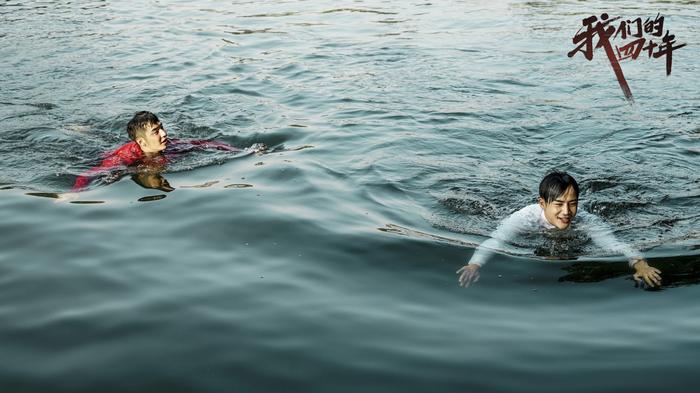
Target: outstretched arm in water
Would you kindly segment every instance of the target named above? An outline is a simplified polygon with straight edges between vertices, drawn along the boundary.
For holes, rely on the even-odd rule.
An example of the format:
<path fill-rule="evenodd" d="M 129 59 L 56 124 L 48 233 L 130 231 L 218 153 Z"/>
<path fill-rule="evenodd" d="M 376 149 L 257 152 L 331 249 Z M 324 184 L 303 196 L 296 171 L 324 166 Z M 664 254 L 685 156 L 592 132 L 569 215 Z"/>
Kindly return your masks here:
<path fill-rule="evenodd" d="M 213 140 L 192 140 L 172 139 L 170 143 L 188 145 L 202 149 L 217 150 L 234 152 L 238 152 L 242 151 L 242 150 L 227 143 Z"/>
<path fill-rule="evenodd" d="M 633 278 L 639 283 L 643 282 L 652 287 L 661 285 L 661 270 L 648 265 L 647 261 L 643 258 L 640 252 L 633 249 L 629 245 L 619 241 L 614 235 L 609 227 L 603 223 L 601 219 L 591 213 L 582 212 L 582 217 L 585 221 L 589 235 L 595 244 L 604 249 L 609 250 L 623 254 L 628 258 L 629 264 L 635 271 Z"/>
<path fill-rule="evenodd" d="M 456 273 L 459 274 L 458 280 L 460 286 L 467 287 L 472 283 L 478 281 L 479 277 L 479 270 L 490 258 L 494 251 L 502 248 L 504 243 L 513 238 L 527 227 L 527 223 L 532 220 L 527 207 L 514 213 L 500 223 L 498 228 L 490 234 L 490 238 L 482 243 L 475 251 L 468 264 L 460 268 Z"/>

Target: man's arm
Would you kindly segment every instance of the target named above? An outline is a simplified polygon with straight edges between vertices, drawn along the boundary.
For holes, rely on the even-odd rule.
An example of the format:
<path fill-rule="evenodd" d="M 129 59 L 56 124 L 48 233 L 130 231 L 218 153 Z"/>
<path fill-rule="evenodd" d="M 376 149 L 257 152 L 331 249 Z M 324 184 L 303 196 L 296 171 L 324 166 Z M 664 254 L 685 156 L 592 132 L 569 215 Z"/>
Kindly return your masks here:
<path fill-rule="evenodd" d="M 185 141 L 179 140 L 171 140 L 172 142 L 179 143 L 183 143 L 203 149 L 212 149 L 226 151 L 236 152 L 240 152 L 242 150 L 231 145 L 224 142 L 215 141 L 211 140 L 189 140 Z"/>
<path fill-rule="evenodd" d="M 598 217 L 590 213 L 582 212 L 585 220 L 587 229 L 592 241 L 601 248 L 623 254 L 628 258 L 629 264 L 635 271 L 633 277 L 638 282 L 644 281 L 648 285 L 653 287 L 661 284 L 661 271 L 648 265 L 648 264 L 639 251 L 634 249 L 627 244 L 619 241 L 614 235 L 611 229 Z"/>
<path fill-rule="evenodd" d="M 88 170 L 77 177 L 73 186 L 70 192 L 79 192 L 85 189 L 95 177 L 101 174 L 108 173 L 121 166 L 125 165 L 121 157 L 117 155 L 113 155 L 103 160 L 99 165 Z"/>
<path fill-rule="evenodd" d="M 513 238 L 526 227 L 528 219 L 528 207 L 526 207 L 508 217 L 501 222 L 496 230 L 490 234 L 490 238 L 485 241 L 477 248 L 467 264 L 461 268 L 456 273 L 460 275 L 458 279 L 460 286 L 469 286 L 470 283 L 475 282 L 479 279 L 479 275 L 478 271 L 490 258 L 494 251 L 503 248 L 504 243 Z"/>

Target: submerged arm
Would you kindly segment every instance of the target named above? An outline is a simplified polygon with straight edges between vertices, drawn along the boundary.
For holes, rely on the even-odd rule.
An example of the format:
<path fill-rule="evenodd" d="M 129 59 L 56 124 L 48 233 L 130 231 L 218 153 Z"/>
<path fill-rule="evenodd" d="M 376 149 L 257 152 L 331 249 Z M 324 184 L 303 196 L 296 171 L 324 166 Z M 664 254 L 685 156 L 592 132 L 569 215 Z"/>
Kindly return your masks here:
<path fill-rule="evenodd" d="M 191 140 L 186 142 L 192 146 L 196 146 L 203 149 L 212 149 L 226 151 L 236 152 L 240 152 L 242 150 L 224 142 L 215 141 L 209 140 Z"/>
<path fill-rule="evenodd" d="M 84 190 L 96 176 L 104 173 L 108 173 L 124 164 L 122 158 L 116 155 L 112 155 L 102 161 L 100 165 L 94 167 L 88 170 L 77 177 L 71 191 L 74 192 L 78 192 Z"/>
<path fill-rule="evenodd" d="M 80 175 L 76 180 L 72 189 L 73 192 L 77 192 L 82 190 L 89 185 L 89 184 L 95 176 L 105 173 L 109 173 L 117 168 L 131 165 L 137 162 L 143 157 L 143 153 L 137 143 L 132 141 L 109 153 L 107 155 L 98 166 L 92 168 Z"/>

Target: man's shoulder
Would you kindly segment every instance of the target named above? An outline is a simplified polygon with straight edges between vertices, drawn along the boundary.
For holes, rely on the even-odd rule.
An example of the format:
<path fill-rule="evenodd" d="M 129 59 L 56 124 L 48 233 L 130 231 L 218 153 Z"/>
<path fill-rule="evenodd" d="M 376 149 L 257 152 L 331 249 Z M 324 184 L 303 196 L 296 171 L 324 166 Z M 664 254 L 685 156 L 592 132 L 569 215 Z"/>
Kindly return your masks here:
<path fill-rule="evenodd" d="M 137 152 L 137 150 L 140 154 L 141 150 L 138 144 L 134 141 L 130 141 L 126 143 L 108 153 L 110 155 L 121 154 Z"/>
<path fill-rule="evenodd" d="M 521 226 L 532 226 L 536 224 L 541 214 L 541 207 L 537 204 L 532 204 L 526 206 L 515 212 L 505 219 L 509 224 L 517 224 Z"/>
<path fill-rule="evenodd" d="M 514 215 L 529 216 L 539 217 L 540 213 L 541 215 L 542 208 L 536 203 L 525 206 L 516 212 L 512 214 Z"/>
<path fill-rule="evenodd" d="M 113 161 L 117 160 L 122 162 L 127 165 L 128 165 L 142 158 L 143 157 L 143 153 L 141 149 L 136 142 L 132 141 L 126 143 L 118 148 L 110 152 L 106 156 L 106 160 L 110 160 Z"/>

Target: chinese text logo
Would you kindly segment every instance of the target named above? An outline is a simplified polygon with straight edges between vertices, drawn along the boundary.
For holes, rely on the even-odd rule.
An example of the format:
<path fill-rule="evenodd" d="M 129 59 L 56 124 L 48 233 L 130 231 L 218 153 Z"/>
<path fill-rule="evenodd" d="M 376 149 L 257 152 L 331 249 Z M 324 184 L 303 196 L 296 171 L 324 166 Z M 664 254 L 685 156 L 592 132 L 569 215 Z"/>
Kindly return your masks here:
<path fill-rule="evenodd" d="M 633 20 L 621 20 L 617 27 L 611 23 L 622 19 L 619 17 L 609 18 L 608 14 L 604 13 L 599 17 L 593 16 L 582 19 L 582 26 L 573 38 L 573 44 L 578 46 L 568 53 L 568 57 L 572 57 L 580 51 L 588 61 L 592 60 L 594 50 L 603 47 L 626 98 L 631 101 L 632 94 L 620 66 L 620 60 L 636 60 L 643 51 L 648 54 L 649 58 L 656 58 L 665 57 L 666 63 L 666 76 L 670 75 L 672 67 L 672 55 L 674 51 L 687 45 L 681 44 L 676 45 L 675 36 L 667 30 L 664 35 L 664 17 L 659 14 L 653 19 L 647 18 L 643 23 L 641 17 Z M 623 41 L 623 45 L 613 47 L 612 41 L 619 39 Z"/>

